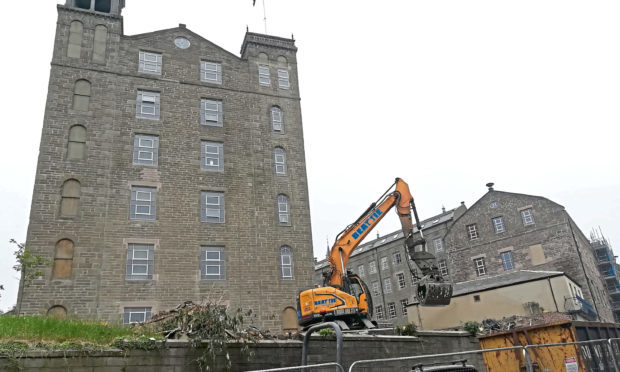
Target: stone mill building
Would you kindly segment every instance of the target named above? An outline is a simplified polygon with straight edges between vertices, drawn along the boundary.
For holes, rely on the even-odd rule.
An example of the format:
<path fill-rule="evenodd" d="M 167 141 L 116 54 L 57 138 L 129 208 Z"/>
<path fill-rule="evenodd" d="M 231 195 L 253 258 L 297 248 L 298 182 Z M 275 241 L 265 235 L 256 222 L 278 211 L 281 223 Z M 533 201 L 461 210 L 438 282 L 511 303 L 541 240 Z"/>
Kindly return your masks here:
<path fill-rule="evenodd" d="M 67 0 L 65 5 L 57 5 L 58 19 L 27 241 L 29 249 L 49 260 L 41 276 L 20 290 L 17 311 L 22 314 L 55 314 L 128 323 L 142 321 L 159 311 L 169 309 L 186 300 L 211 302 L 254 311 L 253 325 L 274 330 L 296 328 L 295 298 L 298 289 L 312 285 L 313 264 L 309 207 L 295 45 L 295 40 L 247 32 L 238 57 L 182 26 L 133 36 L 123 35 L 122 0 Z"/>

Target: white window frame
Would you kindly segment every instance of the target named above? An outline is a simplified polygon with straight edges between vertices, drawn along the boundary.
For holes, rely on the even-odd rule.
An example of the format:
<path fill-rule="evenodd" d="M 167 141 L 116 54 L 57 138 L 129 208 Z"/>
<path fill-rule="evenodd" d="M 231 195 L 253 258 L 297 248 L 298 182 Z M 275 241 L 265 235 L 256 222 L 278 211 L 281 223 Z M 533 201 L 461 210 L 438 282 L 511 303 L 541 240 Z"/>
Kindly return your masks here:
<path fill-rule="evenodd" d="M 287 174 L 286 170 L 286 154 L 285 150 L 280 147 L 276 147 L 274 150 L 274 168 L 275 174 L 280 176 L 284 176 Z"/>
<path fill-rule="evenodd" d="M 389 319 L 393 319 L 397 317 L 396 308 L 395 303 L 391 302 L 392 303 L 388 303 L 387 307 L 388 311 Z"/>
<path fill-rule="evenodd" d="M 377 266 L 375 261 L 371 261 L 369 264 L 369 274 L 376 274 L 377 272 Z"/>
<path fill-rule="evenodd" d="M 123 311 L 123 324 L 125 325 L 142 323 L 151 318 L 152 314 L 152 307 L 126 307 Z M 142 321 L 132 321 L 132 314 L 143 314 Z"/>
<path fill-rule="evenodd" d="M 139 51 L 139 72 L 150 74 L 161 75 L 162 71 L 162 54 L 153 52 Z M 151 60 L 148 59 L 151 58 Z"/>
<path fill-rule="evenodd" d="M 141 186 L 132 186 L 131 192 L 132 196 L 130 203 L 130 207 L 133 208 L 132 213 L 134 217 L 129 216 L 131 219 L 138 220 L 151 220 L 156 218 L 155 214 L 156 188 Z M 141 209 L 146 209 L 146 211 L 141 211 Z"/>
<path fill-rule="evenodd" d="M 289 89 L 290 87 L 289 74 L 288 70 L 283 69 L 279 69 L 277 70 L 278 76 L 278 85 L 280 89 Z"/>
<path fill-rule="evenodd" d="M 407 315 L 407 311 L 408 299 L 401 299 L 400 301 L 402 314 L 405 315 Z"/>
<path fill-rule="evenodd" d="M 363 264 L 361 265 L 359 265 L 357 269 L 358 269 L 358 274 L 360 277 L 364 277 L 365 275 L 365 268 Z"/>
<path fill-rule="evenodd" d="M 160 118 L 160 92 L 149 91 L 145 90 L 138 90 L 137 96 L 136 113 L 136 118 L 141 118 L 157 120 Z M 147 108 L 152 109 L 152 113 L 151 110 L 144 110 Z"/>
<path fill-rule="evenodd" d="M 141 134 L 136 134 L 134 140 L 134 145 L 133 164 L 138 165 L 151 165 L 158 166 L 158 138 L 157 136 Z M 144 157 L 143 154 L 149 155 Z M 147 144 L 150 140 L 150 145 Z"/>
<path fill-rule="evenodd" d="M 379 319 L 384 319 L 384 316 L 383 305 L 377 305 L 375 308 L 376 318 Z"/>
<path fill-rule="evenodd" d="M 438 262 L 438 269 L 441 275 L 443 276 L 447 276 L 449 273 L 447 266 L 446 260 L 442 260 Z"/>
<path fill-rule="evenodd" d="M 478 236 L 477 225 L 475 224 L 466 225 L 469 238 L 469 240 L 473 240 L 478 239 L 479 235 Z"/>
<path fill-rule="evenodd" d="M 485 260 L 484 257 L 479 257 L 474 259 L 473 259 L 475 267 L 476 273 L 478 277 L 487 275 L 486 266 Z"/>
<path fill-rule="evenodd" d="M 201 61 L 201 81 L 206 82 L 218 84 L 222 84 L 222 68 L 221 63 L 214 62 L 208 61 Z"/>
<path fill-rule="evenodd" d="M 384 292 L 387 293 L 392 293 L 392 287 L 391 278 L 385 278 L 384 281 Z"/>
<path fill-rule="evenodd" d="M 223 162 L 224 158 L 223 149 L 223 143 L 217 142 L 205 141 L 200 142 L 202 146 L 201 153 L 201 169 L 208 171 L 223 171 Z M 208 152 L 209 148 L 217 150 L 214 152 L 209 150 Z"/>
<path fill-rule="evenodd" d="M 380 286 L 379 281 L 373 281 L 372 284 L 372 291 L 373 295 L 379 295 L 381 294 L 380 290 Z"/>
<path fill-rule="evenodd" d="M 396 273 L 396 276 L 399 290 L 400 289 L 404 289 L 406 286 L 406 282 L 404 273 L 400 272 L 401 273 Z"/>
<path fill-rule="evenodd" d="M 225 252 L 224 247 L 218 246 L 201 246 L 201 255 L 205 254 L 201 258 L 201 280 L 225 280 L 226 278 L 225 274 L 226 270 L 225 263 Z M 212 267 L 217 267 L 217 274 L 209 273 L 209 268 L 214 268 Z M 214 254 L 212 253 L 217 253 L 217 259 L 209 258 L 209 254 Z"/>
<path fill-rule="evenodd" d="M 387 261 L 387 257 L 381 257 L 380 261 L 381 265 L 381 269 L 383 270 L 387 270 L 389 269 L 389 265 Z"/>
<path fill-rule="evenodd" d="M 259 65 L 258 68 L 259 85 L 264 86 L 270 86 L 270 71 L 269 66 L 265 65 Z"/>
<path fill-rule="evenodd" d="M 505 271 L 511 270 L 515 268 L 514 259 L 514 257 L 511 251 L 500 252 L 500 257 L 502 262 L 502 266 Z"/>
<path fill-rule="evenodd" d="M 402 257 L 400 252 L 398 251 L 397 251 L 393 253 L 393 263 L 394 265 L 398 265 L 402 263 Z"/>
<path fill-rule="evenodd" d="M 223 126 L 223 106 L 222 101 L 211 99 L 201 98 L 201 124 L 208 126 L 216 126 L 220 127 Z"/>
<path fill-rule="evenodd" d="M 293 264 L 293 258 L 292 249 L 288 246 L 282 246 L 280 249 L 280 255 L 281 275 L 281 279 L 290 280 L 294 279 Z M 285 260 L 288 259 L 288 262 Z"/>
<path fill-rule="evenodd" d="M 290 202 L 288 196 L 283 194 L 279 194 L 277 198 L 277 203 L 278 223 L 281 225 L 290 225 L 291 221 L 290 220 Z"/>
<path fill-rule="evenodd" d="M 532 208 L 529 208 L 525 209 L 520 211 L 520 212 L 522 220 L 524 226 L 534 225 L 533 213 Z"/>
<path fill-rule="evenodd" d="M 127 247 L 128 252 L 127 255 L 127 259 L 126 280 L 153 280 L 154 262 L 154 244 L 129 243 Z M 146 252 L 146 257 L 136 257 L 136 252 Z M 144 267 L 145 269 L 144 273 L 136 272 L 134 269 L 138 267 Z"/>
<path fill-rule="evenodd" d="M 225 202 L 224 198 L 225 196 L 223 192 L 211 191 L 203 191 L 201 196 L 203 199 L 201 204 L 204 211 L 204 219 L 201 211 L 201 218 L 202 222 L 215 223 L 225 223 Z M 217 203 L 209 202 L 209 198 L 217 198 Z M 215 218 L 219 219 L 216 221 L 208 219 L 215 219 Z M 213 213 L 217 211 L 217 216 Z"/>
<path fill-rule="evenodd" d="M 442 252 L 443 250 L 443 242 L 442 238 L 437 238 L 433 240 L 433 242 L 436 254 L 438 252 Z"/>
<path fill-rule="evenodd" d="M 279 133 L 283 133 L 284 131 L 283 117 L 283 113 L 281 109 L 280 108 L 276 106 L 272 106 L 270 110 L 270 117 L 272 129 L 273 132 Z"/>
<path fill-rule="evenodd" d="M 506 231 L 504 220 L 503 216 L 500 216 L 492 218 L 492 222 L 494 230 L 496 234 L 502 233 Z"/>

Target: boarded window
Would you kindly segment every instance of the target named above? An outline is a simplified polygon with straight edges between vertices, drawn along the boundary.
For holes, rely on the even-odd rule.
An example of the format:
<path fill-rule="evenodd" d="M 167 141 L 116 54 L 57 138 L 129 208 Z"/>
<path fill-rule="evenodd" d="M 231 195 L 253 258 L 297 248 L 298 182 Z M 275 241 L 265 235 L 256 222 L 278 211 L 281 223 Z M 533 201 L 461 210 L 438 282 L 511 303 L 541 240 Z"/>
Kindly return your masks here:
<path fill-rule="evenodd" d="M 67 158 L 70 160 L 80 160 L 85 159 L 86 151 L 86 128 L 80 125 L 77 125 L 70 128 L 69 134 L 68 145 Z"/>
<path fill-rule="evenodd" d="M 47 312 L 47 316 L 50 317 L 60 319 L 65 319 L 67 316 L 67 311 L 65 307 L 59 305 L 55 305 L 55 306 L 50 307 Z"/>
<path fill-rule="evenodd" d="M 107 37 L 108 31 L 106 26 L 102 25 L 97 25 L 95 28 L 94 39 L 93 58 L 93 62 L 98 63 L 105 63 L 106 55 Z"/>
<path fill-rule="evenodd" d="M 60 216 L 64 217 L 73 217 L 77 215 L 81 191 L 81 186 L 79 182 L 74 179 L 70 179 L 65 182 L 62 187 L 61 198 Z"/>
<path fill-rule="evenodd" d="M 296 332 L 298 328 L 297 327 L 297 313 L 295 309 L 291 307 L 287 307 L 282 314 L 282 327 L 284 332 Z"/>
<path fill-rule="evenodd" d="M 541 244 L 539 244 L 535 245 L 529 246 L 530 254 L 531 261 L 533 265 L 539 265 L 545 263 L 545 256 L 543 248 Z"/>
<path fill-rule="evenodd" d="M 66 239 L 62 239 L 56 244 L 53 270 L 52 277 L 54 279 L 70 279 L 71 277 L 73 256 L 74 254 L 74 245 L 72 241 Z"/>
<path fill-rule="evenodd" d="M 91 85 L 89 81 L 85 80 L 78 80 L 75 84 L 74 90 L 73 109 L 80 111 L 88 111 L 90 98 L 91 94 Z"/>
<path fill-rule="evenodd" d="M 73 21 L 70 25 L 68 45 L 67 56 L 71 58 L 80 58 L 81 52 L 81 47 L 83 35 L 83 24 L 78 21 Z"/>

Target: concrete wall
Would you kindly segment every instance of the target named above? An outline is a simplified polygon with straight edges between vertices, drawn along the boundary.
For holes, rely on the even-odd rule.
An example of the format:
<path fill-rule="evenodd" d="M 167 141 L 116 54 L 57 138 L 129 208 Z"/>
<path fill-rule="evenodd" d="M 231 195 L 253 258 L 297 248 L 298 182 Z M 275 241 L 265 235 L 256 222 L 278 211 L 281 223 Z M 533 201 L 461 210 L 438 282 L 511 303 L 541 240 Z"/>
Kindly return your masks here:
<path fill-rule="evenodd" d="M 134 350 L 127 353 L 117 350 L 112 350 L 86 355 L 71 351 L 51 353 L 42 358 L 41 353 L 33 352 L 18 360 L 23 372 L 36 371 L 44 372 L 77 371 L 107 372 L 126 371 L 164 371 L 169 372 L 200 371 L 194 359 L 200 356 L 200 352 L 187 346 L 185 342 L 169 342 L 166 349 L 151 351 Z M 480 350 L 478 341 L 462 332 L 441 333 L 435 332 L 426 332 L 417 337 L 379 336 L 346 336 L 344 343 L 343 360 L 346 367 L 357 360 L 398 357 L 475 350 Z M 301 365 L 302 342 L 294 339 L 284 341 L 262 341 L 250 349 L 257 354 L 249 361 L 240 352 L 239 346 L 231 345 L 229 349 L 233 364 L 232 371 L 245 371 Z M 310 342 L 308 363 L 313 364 L 325 363 L 335 361 L 336 344 L 334 340 L 328 340 L 316 335 Z M 400 362 L 373 364 L 356 371 L 384 371 L 407 370 L 419 361 Z M 466 359 L 477 366 L 482 366 L 482 357 L 475 355 L 469 355 L 442 359 L 433 359 L 432 361 L 448 361 Z M 10 360 L 0 358 L 0 369 L 4 370 L 10 368 Z M 334 371 L 334 367 L 322 369 L 313 369 L 313 371 Z"/>
<path fill-rule="evenodd" d="M 439 307 L 428 307 L 416 305 L 409 306 L 409 321 L 414 323 L 421 329 L 443 329 L 454 328 L 467 321 L 475 321 L 480 322 L 485 319 L 500 319 L 505 316 L 520 315 L 531 315 L 531 310 L 525 305 L 533 301 L 546 311 L 553 311 L 566 312 L 564 298 L 572 297 L 569 287 L 569 283 L 575 284 L 565 276 L 551 278 L 518 284 L 510 286 L 460 295 L 452 298 L 450 305 Z M 475 300 L 474 296 L 479 296 L 479 301 Z"/>

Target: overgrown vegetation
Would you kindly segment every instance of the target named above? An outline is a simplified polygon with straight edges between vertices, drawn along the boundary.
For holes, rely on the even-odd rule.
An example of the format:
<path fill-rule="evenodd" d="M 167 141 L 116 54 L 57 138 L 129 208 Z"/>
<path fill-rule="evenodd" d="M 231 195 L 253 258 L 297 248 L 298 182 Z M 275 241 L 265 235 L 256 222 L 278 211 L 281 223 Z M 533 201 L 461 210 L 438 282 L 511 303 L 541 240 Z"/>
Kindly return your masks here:
<path fill-rule="evenodd" d="M 408 323 L 407 325 L 399 326 L 395 327 L 395 332 L 397 335 L 408 336 L 413 336 L 416 334 L 417 330 L 417 326 L 413 323 Z"/>
<path fill-rule="evenodd" d="M 469 321 L 465 322 L 461 325 L 462 329 L 468 332 L 472 336 L 476 336 L 479 331 L 480 331 L 481 325 L 479 322 L 473 321 Z"/>

